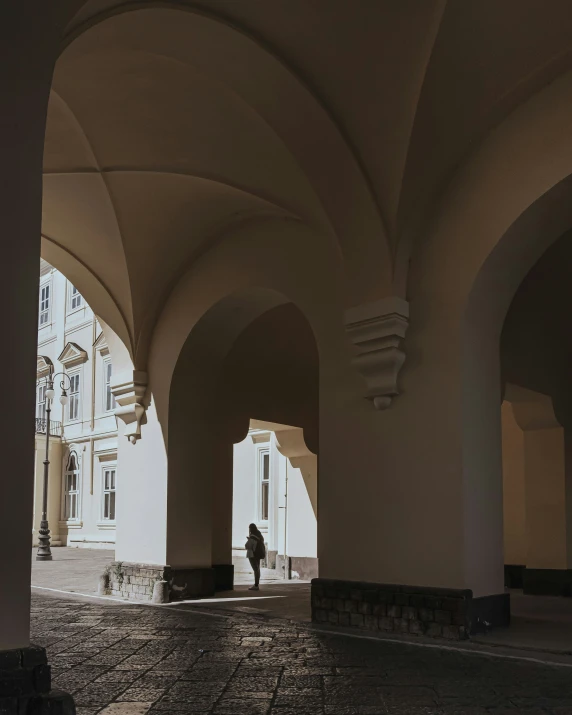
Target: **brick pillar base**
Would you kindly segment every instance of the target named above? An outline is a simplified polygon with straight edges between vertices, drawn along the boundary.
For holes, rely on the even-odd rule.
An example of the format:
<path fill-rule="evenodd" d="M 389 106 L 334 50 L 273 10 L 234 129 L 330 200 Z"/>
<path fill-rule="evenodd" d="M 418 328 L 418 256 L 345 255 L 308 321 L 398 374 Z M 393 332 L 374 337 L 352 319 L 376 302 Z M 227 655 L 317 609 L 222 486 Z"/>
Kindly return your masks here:
<path fill-rule="evenodd" d="M 470 635 L 494 626 L 507 626 L 510 621 L 510 594 L 502 594 L 474 599 L 471 590 L 444 589 L 368 583 L 318 578 L 312 581 L 312 618 L 313 622 L 391 633 L 422 635 L 453 640 L 467 639 Z"/>
<path fill-rule="evenodd" d="M 58 691 L 51 691 L 51 675 L 45 649 L 35 646 L 20 649 L 0 651 L 0 715 L 76 715 L 76 709 L 71 695 Z"/>
<path fill-rule="evenodd" d="M 164 581 L 168 582 L 169 600 L 173 601 L 213 596 L 215 591 L 215 576 L 213 568 L 197 568 L 181 569 L 167 566 L 122 562 L 114 562 L 109 565 L 100 581 L 100 592 L 123 597 L 129 599 L 151 601 L 153 597 L 154 586 L 157 581 Z"/>

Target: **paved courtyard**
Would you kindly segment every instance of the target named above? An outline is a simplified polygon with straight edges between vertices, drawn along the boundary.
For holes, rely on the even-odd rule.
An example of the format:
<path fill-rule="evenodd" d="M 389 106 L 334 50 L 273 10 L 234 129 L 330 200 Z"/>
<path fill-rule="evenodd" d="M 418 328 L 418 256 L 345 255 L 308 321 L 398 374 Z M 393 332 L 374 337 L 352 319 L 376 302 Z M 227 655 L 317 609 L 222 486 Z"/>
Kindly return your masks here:
<path fill-rule="evenodd" d="M 226 615 L 168 608 L 75 600 L 47 594 L 32 595 L 33 642 L 46 647 L 53 671 L 54 686 L 74 693 L 79 715 L 132 715 L 148 713 L 243 715 L 455 715 L 498 715 L 505 713 L 572 715 L 572 668 L 341 636 L 317 632 L 305 624 L 241 614 Z"/>

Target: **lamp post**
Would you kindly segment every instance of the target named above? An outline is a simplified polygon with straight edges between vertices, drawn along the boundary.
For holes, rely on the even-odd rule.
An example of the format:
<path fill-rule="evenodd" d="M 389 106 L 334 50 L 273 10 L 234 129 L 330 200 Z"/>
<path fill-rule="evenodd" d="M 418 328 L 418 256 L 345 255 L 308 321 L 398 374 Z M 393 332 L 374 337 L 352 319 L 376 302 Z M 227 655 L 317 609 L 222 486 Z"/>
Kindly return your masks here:
<path fill-rule="evenodd" d="M 65 381 L 67 380 L 67 389 L 70 390 L 70 380 L 67 374 L 62 372 L 54 374 L 51 369 L 49 374 L 46 378 L 45 404 L 46 410 L 46 445 L 44 465 L 43 497 L 42 508 L 42 518 L 40 524 L 39 535 L 38 539 L 39 543 L 36 556 L 36 561 L 48 561 L 52 560 L 50 541 L 50 531 L 47 516 L 48 498 L 49 460 L 50 417 L 51 415 L 51 403 L 55 396 L 54 386 L 54 379 L 59 376 L 66 378 L 61 380 L 60 385 L 62 392 L 60 398 L 61 404 L 65 406 L 68 402 L 68 398 Z"/>

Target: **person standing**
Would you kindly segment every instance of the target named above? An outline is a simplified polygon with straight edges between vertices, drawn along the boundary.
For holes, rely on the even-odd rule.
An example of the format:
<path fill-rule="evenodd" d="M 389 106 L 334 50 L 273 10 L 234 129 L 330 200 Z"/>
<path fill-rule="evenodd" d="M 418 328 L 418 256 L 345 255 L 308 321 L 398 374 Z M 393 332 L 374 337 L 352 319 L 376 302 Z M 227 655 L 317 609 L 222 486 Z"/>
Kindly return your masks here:
<path fill-rule="evenodd" d="M 260 566 L 261 560 L 265 558 L 265 548 L 263 536 L 254 523 L 249 524 L 249 533 L 245 546 L 250 564 L 253 570 L 255 579 L 255 584 L 248 589 L 259 591 L 260 571 Z"/>

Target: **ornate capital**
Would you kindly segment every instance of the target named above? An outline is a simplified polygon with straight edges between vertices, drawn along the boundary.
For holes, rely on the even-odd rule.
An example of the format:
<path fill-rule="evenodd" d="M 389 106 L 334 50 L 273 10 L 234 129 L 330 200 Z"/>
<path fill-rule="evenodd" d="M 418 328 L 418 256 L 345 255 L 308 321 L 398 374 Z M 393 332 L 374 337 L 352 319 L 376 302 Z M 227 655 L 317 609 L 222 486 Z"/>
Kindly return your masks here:
<path fill-rule="evenodd" d="M 399 394 L 398 383 L 398 376 L 405 359 L 405 354 L 400 348 L 409 324 L 409 303 L 395 295 L 375 302 L 358 306 L 346 311 L 345 315 L 347 332 L 358 353 L 353 361 L 353 365 L 365 379 L 367 387 L 365 397 L 373 402 L 376 409 L 385 409 L 389 407 L 393 397 Z"/>
<path fill-rule="evenodd" d="M 141 436 L 141 425 L 146 423 L 144 400 L 147 384 L 147 373 L 140 371 L 130 371 L 113 376 L 112 392 L 117 402 L 118 406 L 115 411 L 116 418 L 125 424 L 124 434 L 134 445 Z"/>

